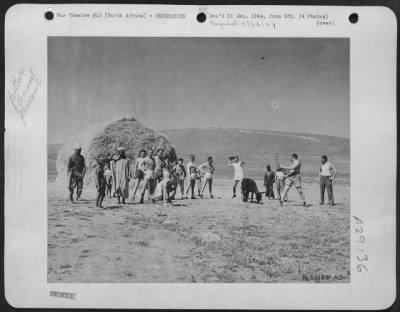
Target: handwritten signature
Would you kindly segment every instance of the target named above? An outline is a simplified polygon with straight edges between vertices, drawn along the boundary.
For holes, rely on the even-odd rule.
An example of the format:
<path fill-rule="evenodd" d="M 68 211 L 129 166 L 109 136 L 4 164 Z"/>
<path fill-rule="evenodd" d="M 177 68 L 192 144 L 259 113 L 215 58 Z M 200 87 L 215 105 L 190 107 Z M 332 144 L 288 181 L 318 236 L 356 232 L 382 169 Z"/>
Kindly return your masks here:
<path fill-rule="evenodd" d="M 33 103 L 35 99 L 42 82 L 37 76 L 33 70 L 26 71 L 24 68 L 20 68 L 15 76 L 12 77 L 11 82 L 11 88 L 7 92 L 8 97 L 16 112 L 20 117 L 26 127 L 27 125 L 25 119 L 29 109 Z"/>

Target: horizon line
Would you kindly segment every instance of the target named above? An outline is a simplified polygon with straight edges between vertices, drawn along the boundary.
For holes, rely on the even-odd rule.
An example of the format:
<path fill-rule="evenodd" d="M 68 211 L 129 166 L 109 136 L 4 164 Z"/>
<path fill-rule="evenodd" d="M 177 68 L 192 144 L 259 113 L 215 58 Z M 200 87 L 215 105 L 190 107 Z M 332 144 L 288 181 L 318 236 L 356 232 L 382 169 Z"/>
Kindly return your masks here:
<path fill-rule="evenodd" d="M 238 130 L 253 131 L 270 132 L 286 134 L 300 135 L 317 136 L 321 136 L 337 138 L 345 139 L 350 140 L 350 137 L 345 137 L 332 135 L 324 134 L 311 133 L 299 132 L 291 132 L 276 130 L 257 129 L 241 128 L 226 127 L 216 126 L 210 126 L 206 127 L 201 127 L 179 128 L 157 129 L 152 129 L 158 132 L 168 131 L 181 130 L 205 130 L 210 129 L 231 130 Z M 47 143 L 48 145 L 53 144 L 62 144 L 66 141 L 62 142 L 55 142 Z"/>
<path fill-rule="evenodd" d="M 210 129 L 232 130 L 237 130 L 256 131 L 271 132 L 287 134 L 309 135 L 322 136 L 338 138 L 346 139 L 350 140 L 350 137 L 341 136 L 328 134 L 313 133 L 301 132 L 297 132 L 293 131 L 291 132 L 279 130 L 264 129 L 254 128 L 239 128 L 229 127 L 213 126 L 209 126 L 207 127 L 201 127 L 179 128 L 156 129 L 156 131 L 162 132 L 163 131 L 183 130 L 196 129 L 203 129 L 201 130 Z"/>

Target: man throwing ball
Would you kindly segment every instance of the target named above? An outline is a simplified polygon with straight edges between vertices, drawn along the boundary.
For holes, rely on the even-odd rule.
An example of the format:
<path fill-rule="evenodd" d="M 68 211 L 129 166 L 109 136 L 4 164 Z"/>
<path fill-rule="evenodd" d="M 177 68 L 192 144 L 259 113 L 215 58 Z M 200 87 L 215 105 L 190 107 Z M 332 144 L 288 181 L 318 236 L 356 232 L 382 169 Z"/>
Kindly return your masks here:
<path fill-rule="evenodd" d="M 236 196 L 236 188 L 239 183 L 240 188 L 241 186 L 241 181 L 243 180 L 244 176 L 243 168 L 242 167 L 245 163 L 242 161 L 240 161 L 239 156 L 231 156 L 227 158 L 229 159 L 228 166 L 234 168 L 234 179 L 233 190 L 233 194 L 232 198 L 235 198 Z M 240 194 L 242 193 L 240 190 Z"/>
<path fill-rule="evenodd" d="M 303 207 L 307 207 L 305 196 L 302 189 L 301 182 L 301 178 L 300 174 L 301 164 L 296 153 L 291 154 L 291 160 L 292 164 L 288 166 L 280 166 L 278 163 L 278 166 L 282 169 L 286 176 L 285 183 L 285 187 L 282 195 L 280 199 L 280 205 L 283 206 L 283 200 L 287 195 L 288 192 L 293 184 L 294 184 L 299 194 L 301 199 L 303 202 Z"/>

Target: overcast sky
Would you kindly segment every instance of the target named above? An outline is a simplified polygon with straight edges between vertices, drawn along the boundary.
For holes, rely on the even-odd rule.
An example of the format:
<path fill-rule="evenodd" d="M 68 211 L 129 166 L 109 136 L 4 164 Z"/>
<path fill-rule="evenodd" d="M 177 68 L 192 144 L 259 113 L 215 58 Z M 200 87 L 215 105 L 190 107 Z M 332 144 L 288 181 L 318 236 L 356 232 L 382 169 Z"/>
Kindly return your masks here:
<path fill-rule="evenodd" d="M 214 126 L 324 134 L 345 137 L 349 137 L 349 39 L 237 38 L 154 38 L 50 37 L 48 41 L 48 107 L 49 143 L 62 143 L 70 136 L 85 128 L 88 124 L 102 122 L 122 116 L 132 116 L 155 130 Z"/>

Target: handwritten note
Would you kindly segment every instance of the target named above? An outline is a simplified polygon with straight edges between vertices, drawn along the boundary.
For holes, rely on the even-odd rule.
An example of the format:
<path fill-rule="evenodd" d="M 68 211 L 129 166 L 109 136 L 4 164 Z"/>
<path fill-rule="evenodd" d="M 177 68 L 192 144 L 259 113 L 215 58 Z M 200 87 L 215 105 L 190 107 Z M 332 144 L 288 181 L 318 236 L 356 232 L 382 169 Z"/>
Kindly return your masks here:
<path fill-rule="evenodd" d="M 357 271 L 360 272 L 366 272 L 368 271 L 367 264 L 368 260 L 368 256 L 365 245 L 366 245 L 365 224 L 361 218 L 354 216 L 353 217 L 353 218 L 355 222 L 355 228 L 356 240 L 357 246 L 355 254 L 356 254 L 356 263 Z"/>
<path fill-rule="evenodd" d="M 15 110 L 21 119 L 26 128 L 27 125 L 25 118 L 30 108 L 34 102 L 36 98 L 37 93 L 42 83 L 35 73 L 32 69 L 28 70 L 24 68 L 20 68 L 15 75 L 11 78 L 11 87 L 7 90 L 7 94 L 9 99 Z"/>

